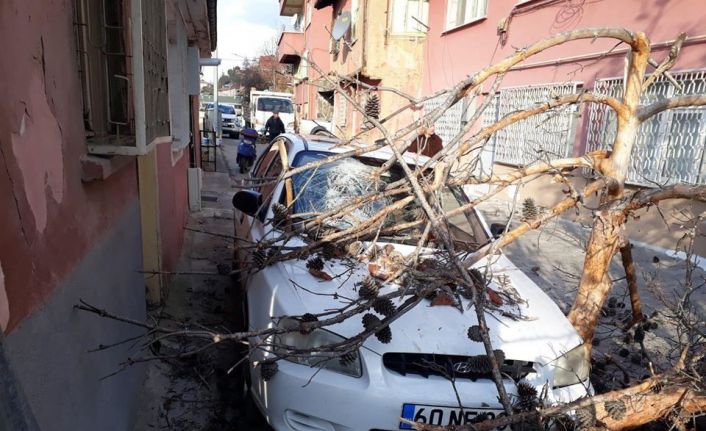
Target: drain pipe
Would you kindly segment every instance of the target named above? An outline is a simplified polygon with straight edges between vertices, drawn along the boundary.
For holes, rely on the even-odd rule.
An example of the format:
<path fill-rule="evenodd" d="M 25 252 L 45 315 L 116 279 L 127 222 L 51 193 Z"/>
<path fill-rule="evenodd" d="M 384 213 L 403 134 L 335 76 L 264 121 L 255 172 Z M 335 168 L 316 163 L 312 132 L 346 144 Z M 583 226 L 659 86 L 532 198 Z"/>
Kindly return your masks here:
<path fill-rule="evenodd" d="M 38 431 L 40 430 L 25 397 L 19 382 L 10 368 L 10 365 L 4 349 L 4 334 L 0 328 L 0 431 Z"/>

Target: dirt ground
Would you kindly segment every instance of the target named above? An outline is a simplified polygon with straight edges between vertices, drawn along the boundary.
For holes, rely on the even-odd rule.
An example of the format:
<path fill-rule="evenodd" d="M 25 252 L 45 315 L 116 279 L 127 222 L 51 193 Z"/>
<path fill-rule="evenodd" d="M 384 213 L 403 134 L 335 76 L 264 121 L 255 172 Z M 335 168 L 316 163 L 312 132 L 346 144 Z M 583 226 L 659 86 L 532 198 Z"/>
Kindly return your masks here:
<path fill-rule="evenodd" d="M 644 332 L 644 342 L 636 342 L 635 327 L 628 331 L 622 329 L 631 317 L 630 300 L 619 255 L 612 263 L 611 272 L 614 286 L 610 297 L 603 309 L 594 343 L 592 382 L 598 392 L 624 387 L 651 374 L 650 367 L 656 372 L 668 370 L 680 353 L 674 340 L 680 337 L 669 316 L 667 306 L 673 305 L 684 291 L 687 263 L 684 259 L 641 244 L 633 244 L 632 253 L 637 273 L 643 312 L 648 318 L 649 325 L 641 325 Z M 590 227 L 560 218 L 537 231 L 532 231 L 504 249 L 507 256 L 551 297 L 566 314 L 570 310 L 580 279 L 585 253 L 585 246 L 590 234 Z M 481 211 L 490 223 L 497 222 L 506 223 L 510 214 L 510 204 L 501 200 L 482 204 Z M 692 295 L 691 303 L 695 311 L 702 319 L 706 318 L 706 287 Z M 692 276 L 693 284 L 706 284 L 706 273 L 703 269 L 704 261 L 699 260 Z"/>

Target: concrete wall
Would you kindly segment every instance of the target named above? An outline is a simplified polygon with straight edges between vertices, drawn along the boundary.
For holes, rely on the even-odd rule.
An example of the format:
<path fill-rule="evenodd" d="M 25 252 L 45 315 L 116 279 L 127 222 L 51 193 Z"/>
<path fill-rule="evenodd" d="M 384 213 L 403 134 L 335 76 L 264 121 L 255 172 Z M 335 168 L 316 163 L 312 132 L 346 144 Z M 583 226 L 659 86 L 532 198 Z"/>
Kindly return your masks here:
<path fill-rule="evenodd" d="M 115 221 L 113 228 L 95 242 L 95 247 L 83 257 L 73 270 L 63 278 L 37 311 L 25 319 L 6 337 L 5 349 L 11 365 L 23 388 L 40 428 L 44 431 L 66 431 L 89 430 L 122 431 L 131 430 L 137 399 L 135 395 L 142 381 L 143 371 L 141 366 L 128 367 L 117 376 L 101 379 L 120 369 L 120 364 L 128 358 L 139 354 L 131 343 L 94 353 L 87 353 L 101 344 L 109 344 L 144 333 L 133 327 L 73 309 L 79 298 L 123 316 L 139 320 L 145 319 L 144 285 L 139 271 L 142 265 L 141 242 L 138 226 L 140 221 L 139 206 L 133 202 Z"/>
<path fill-rule="evenodd" d="M 77 63 L 71 2 L 46 2 L 38 0 L 7 0 L 0 3 L 0 39 L 14 42 L 5 44 L 5 61 L 0 62 L 0 177 L 0 264 L 6 300 L 0 300 L 0 310 L 5 302 L 9 316 L 5 330 L 12 331 L 22 320 L 40 307 L 42 303 L 93 247 L 94 241 L 106 234 L 126 210 L 137 203 L 137 182 L 135 162 L 128 163 L 105 181 L 81 183 L 81 157 L 86 154 L 81 95 Z M 104 280 L 99 268 L 95 274 L 96 280 Z M 139 230 L 139 222 L 133 226 Z"/>
<path fill-rule="evenodd" d="M 163 271 L 172 271 L 175 267 L 180 254 L 184 235 L 184 228 L 188 214 L 188 193 L 187 178 L 189 163 L 188 149 L 184 149 L 174 153 L 168 144 L 164 144 L 157 147 L 158 190 L 159 194 L 159 216 L 161 243 L 161 259 Z"/>
<path fill-rule="evenodd" d="M 701 0 L 640 0 L 561 2 L 534 1 L 522 6 L 516 6 L 516 1 L 489 1 L 486 18 L 449 31 L 445 29 L 446 0 L 430 2 L 430 11 L 428 41 L 425 53 L 424 90 L 426 94 L 446 88 L 456 83 L 464 77 L 512 54 L 518 49 L 558 32 L 587 27 L 624 27 L 630 30 L 645 32 L 654 44 L 672 40 L 685 31 L 692 39 L 706 35 L 706 11 Z M 558 64 L 526 69 L 508 74 L 503 82 L 503 86 L 511 86 L 579 80 L 589 84 L 597 77 L 623 76 L 623 55 L 612 55 L 598 61 L 572 61 L 567 59 L 584 54 L 605 52 L 615 47 L 617 41 L 604 39 L 579 41 L 555 47 L 529 59 L 527 63 L 566 59 Z M 675 69 L 704 67 L 706 56 L 703 42 L 685 47 Z M 497 29 L 501 21 L 510 19 L 504 41 L 499 38 Z M 653 56 L 660 60 L 666 51 L 662 48 Z"/>

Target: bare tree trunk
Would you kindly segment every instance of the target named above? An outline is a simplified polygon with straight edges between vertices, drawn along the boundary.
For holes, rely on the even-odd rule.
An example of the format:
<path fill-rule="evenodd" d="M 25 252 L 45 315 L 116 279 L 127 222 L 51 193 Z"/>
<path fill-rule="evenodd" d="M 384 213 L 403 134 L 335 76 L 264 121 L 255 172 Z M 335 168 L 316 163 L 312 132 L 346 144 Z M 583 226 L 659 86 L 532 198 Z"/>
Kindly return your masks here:
<path fill-rule="evenodd" d="M 608 275 L 611 260 L 625 241 L 621 238 L 626 218 L 624 212 L 609 207 L 602 210 L 594 216 L 592 233 L 587 248 L 583 271 L 576 298 L 568 317 L 586 343 L 590 344 L 597 324 L 600 311 L 612 285 Z M 626 177 L 629 169 L 631 152 L 641 124 L 639 116 L 640 103 L 646 68 L 648 64 L 650 52 L 650 42 L 643 33 L 637 33 L 632 47 L 622 106 L 616 110 L 617 120 L 617 132 L 611 156 L 601 163 L 600 172 L 608 178 L 608 192 L 603 198 L 603 203 L 618 199 L 622 196 Z"/>
<path fill-rule="evenodd" d="M 576 298 L 568 318 L 587 344 L 591 342 L 601 309 L 612 285 L 608 273 L 611 260 L 622 244 L 621 232 L 624 228 L 625 217 L 622 213 L 606 210 L 597 215 L 594 219 L 593 229 L 587 247 L 582 276 Z"/>
<path fill-rule="evenodd" d="M 631 245 L 629 241 L 626 241 L 626 244 L 622 246 L 620 250 L 622 262 L 625 272 L 630 298 L 632 314 L 632 319 L 626 326 L 626 330 L 645 319 L 642 312 L 640 296 L 638 290 L 637 277 L 631 250 Z"/>

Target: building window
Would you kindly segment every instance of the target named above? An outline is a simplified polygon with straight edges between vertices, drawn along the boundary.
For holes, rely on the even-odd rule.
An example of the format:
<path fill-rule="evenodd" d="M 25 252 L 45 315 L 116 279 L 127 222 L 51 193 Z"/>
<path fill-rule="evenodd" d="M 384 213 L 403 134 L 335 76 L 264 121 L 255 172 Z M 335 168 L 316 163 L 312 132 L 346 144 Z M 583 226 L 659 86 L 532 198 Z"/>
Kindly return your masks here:
<path fill-rule="evenodd" d="M 576 134 L 578 111 L 578 106 L 568 105 L 559 107 L 531 117 L 501 129 L 494 134 L 488 143 L 493 149 L 495 162 L 524 166 L 559 158 L 572 156 Z M 528 109 L 560 96 L 574 94 L 578 91 L 580 83 L 562 83 L 521 87 L 504 89 L 494 95 L 494 99 L 483 113 L 483 126 L 489 126 L 511 113 Z"/>
<path fill-rule="evenodd" d="M 101 1 L 75 0 L 75 32 L 77 44 L 78 64 L 83 100 L 83 115 L 86 137 L 90 140 L 122 145 L 122 141 L 134 133 L 130 96 L 132 75 L 128 66 L 128 53 L 126 24 L 129 13 L 122 0 L 105 0 Z"/>
<path fill-rule="evenodd" d="M 415 33 L 426 32 L 428 28 L 429 0 L 393 0 L 391 14 L 391 33 Z"/>
<path fill-rule="evenodd" d="M 446 30 L 451 29 L 479 19 L 485 17 L 487 12 L 487 6 L 488 0 L 448 0 L 447 7 L 447 11 Z"/>
<path fill-rule="evenodd" d="M 652 117 L 641 125 L 631 156 L 630 167 L 626 181 L 632 184 L 643 186 L 653 186 L 679 183 L 706 184 L 706 107 L 688 107 L 664 111 Z M 666 98 L 706 93 L 706 70 L 689 72 L 670 72 L 682 88 L 677 88 L 663 76 L 657 79 L 642 96 L 641 104 L 649 104 Z M 599 104 L 592 104 L 588 106 L 589 116 L 587 147 L 589 151 L 612 148 L 616 133 L 616 115 L 611 109 Z M 621 98 L 623 94 L 624 78 L 596 80 L 595 85 L 595 92 Z"/>

